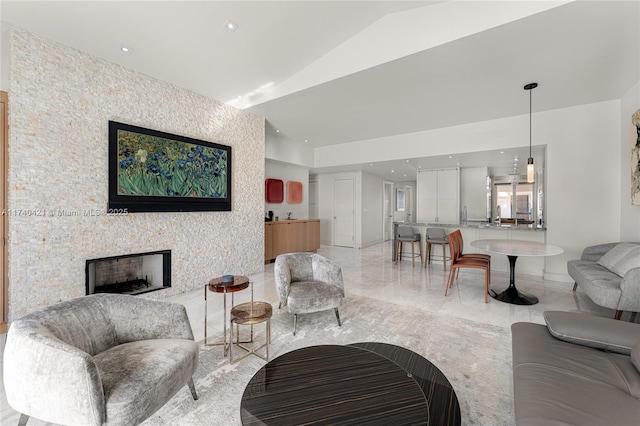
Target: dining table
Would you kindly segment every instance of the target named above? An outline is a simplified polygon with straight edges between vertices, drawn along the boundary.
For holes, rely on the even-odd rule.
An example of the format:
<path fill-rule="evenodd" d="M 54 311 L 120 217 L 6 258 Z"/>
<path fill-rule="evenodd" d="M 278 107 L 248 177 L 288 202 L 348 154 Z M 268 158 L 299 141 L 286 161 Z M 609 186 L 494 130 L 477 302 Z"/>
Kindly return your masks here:
<path fill-rule="evenodd" d="M 531 241 L 507 239 L 482 239 L 473 241 L 470 243 L 472 247 L 491 253 L 506 255 L 509 259 L 510 271 L 510 280 L 508 288 L 498 293 L 494 290 L 490 290 L 491 297 L 502 302 L 518 305 L 530 305 L 537 304 L 539 300 L 536 296 L 521 291 L 517 289 L 515 281 L 515 268 L 518 257 L 551 256 L 562 254 L 564 250 L 557 246 L 549 244 Z"/>

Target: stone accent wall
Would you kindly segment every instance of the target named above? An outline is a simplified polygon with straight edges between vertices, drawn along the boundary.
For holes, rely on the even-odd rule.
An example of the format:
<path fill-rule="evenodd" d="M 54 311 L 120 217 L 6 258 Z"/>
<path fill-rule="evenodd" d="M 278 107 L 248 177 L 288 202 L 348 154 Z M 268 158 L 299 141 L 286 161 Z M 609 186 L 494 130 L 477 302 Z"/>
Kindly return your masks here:
<path fill-rule="evenodd" d="M 8 213 L 9 217 L 9 310 L 10 321 L 39 307 L 85 294 L 85 260 L 124 254 L 172 249 L 172 287 L 144 297 L 159 297 L 200 288 L 212 278 L 224 274 L 250 274 L 262 270 L 264 247 L 264 119 L 203 96 L 21 30 L 12 30 L 10 36 Z M 108 198 L 108 120 L 116 121 L 232 146 L 232 212 L 143 213 L 115 216 L 105 215 Z"/>

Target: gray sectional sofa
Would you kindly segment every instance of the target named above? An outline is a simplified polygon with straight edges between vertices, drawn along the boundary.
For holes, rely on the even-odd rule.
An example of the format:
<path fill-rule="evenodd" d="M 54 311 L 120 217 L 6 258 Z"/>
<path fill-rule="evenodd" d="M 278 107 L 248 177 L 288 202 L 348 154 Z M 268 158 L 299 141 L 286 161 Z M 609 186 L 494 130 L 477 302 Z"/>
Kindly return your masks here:
<path fill-rule="evenodd" d="M 516 426 L 578 425 L 585 426 L 638 426 L 640 422 L 640 324 L 576 313 L 555 311 L 544 313 L 546 325 L 530 323 L 516 323 L 512 325 L 513 373 Z"/>
<path fill-rule="evenodd" d="M 575 280 L 574 291 L 579 286 L 589 297 L 595 303 L 601 306 L 616 310 L 615 318 L 619 319 L 624 311 L 640 312 L 640 243 L 621 243 L 617 242 L 591 246 L 584 249 L 580 259 L 569 260 L 567 264 L 568 273 Z"/>

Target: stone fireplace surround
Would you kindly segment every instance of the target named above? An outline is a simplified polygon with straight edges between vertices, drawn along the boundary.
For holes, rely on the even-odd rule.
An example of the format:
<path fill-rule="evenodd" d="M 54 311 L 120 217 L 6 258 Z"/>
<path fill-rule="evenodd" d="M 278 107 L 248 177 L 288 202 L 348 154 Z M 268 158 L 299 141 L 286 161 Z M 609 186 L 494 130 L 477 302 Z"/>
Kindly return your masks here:
<path fill-rule="evenodd" d="M 34 209 L 79 211 L 104 209 L 108 201 L 108 121 L 113 120 L 203 140 L 223 143 L 233 148 L 233 203 L 231 212 L 178 212 L 88 216 L 83 215 L 34 217 L 20 216 L 8 218 L 9 322 L 41 307 L 86 294 L 85 260 L 129 253 L 138 253 L 172 248 L 171 287 L 148 294 L 153 298 L 163 298 L 199 288 L 213 277 L 230 271 L 246 274 L 260 272 L 264 266 L 264 224 L 261 212 L 264 208 L 265 118 L 226 105 L 221 102 L 173 85 L 14 27 L 9 32 L 11 104 L 8 185 L 8 205 L 16 209 Z"/>

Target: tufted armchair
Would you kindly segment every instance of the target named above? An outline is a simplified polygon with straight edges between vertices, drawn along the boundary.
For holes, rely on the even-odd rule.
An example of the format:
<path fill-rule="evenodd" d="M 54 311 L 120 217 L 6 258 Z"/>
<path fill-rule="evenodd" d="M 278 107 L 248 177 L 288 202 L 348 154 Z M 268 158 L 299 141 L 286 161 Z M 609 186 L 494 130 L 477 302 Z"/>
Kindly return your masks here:
<path fill-rule="evenodd" d="M 111 294 L 96 294 L 66 301 L 36 311 L 14 321 L 8 332 L 4 353 L 4 382 L 8 403 L 21 414 L 19 425 L 26 424 L 30 416 L 48 422 L 66 425 L 134 425 L 140 423 L 160 408 L 185 384 L 189 385 L 193 398 L 197 399 L 192 377 L 198 363 L 198 349 L 184 306 L 135 296 Z"/>
<path fill-rule="evenodd" d="M 321 311 L 333 308 L 339 325 L 341 325 L 338 308 L 344 297 L 344 287 L 341 268 L 337 265 L 319 254 L 311 253 L 290 253 L 277 256 L 274 269 L 276 288 L 280 302 L 280 307 L 286 307 L 289 312 L 294 314 L 294 326 L 293 335 L 296 335 L 297 315 L 301 314 Z"/>

